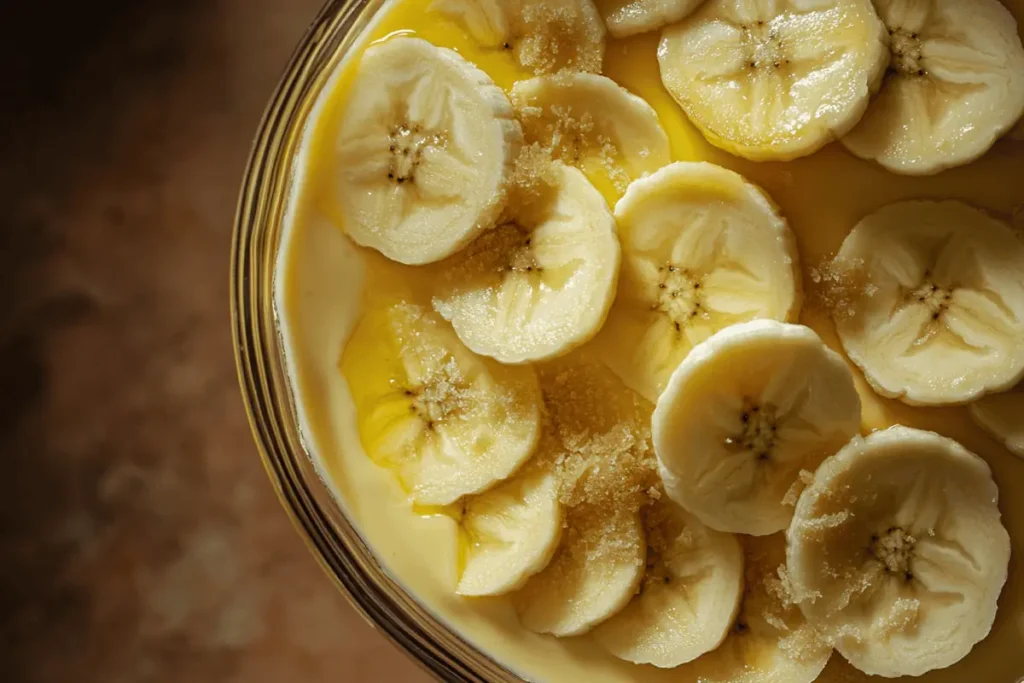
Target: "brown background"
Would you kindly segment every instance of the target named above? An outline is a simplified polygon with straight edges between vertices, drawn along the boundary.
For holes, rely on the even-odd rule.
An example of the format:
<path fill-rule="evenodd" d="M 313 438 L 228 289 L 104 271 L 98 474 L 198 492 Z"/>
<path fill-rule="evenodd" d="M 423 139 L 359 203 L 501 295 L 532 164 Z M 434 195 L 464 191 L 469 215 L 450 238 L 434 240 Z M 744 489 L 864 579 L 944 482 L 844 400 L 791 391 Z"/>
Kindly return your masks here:
<path fill-rule="evenodd" d="M 95 0 L 65 4 L 31 0 L 0 5 L 0 94 L 0 402 L 0 455 L 4 462 L 0 524 L 0 681 L 77 683 L 425 681 L 427 677 L 355 615 L 313 561 L 280 508 L 255 453 L 236 386 L 228 314 L 228 256 L 233 211 L 246 154 L 263 107 L 293 47 L 318 8 L 321 0 Z"/>

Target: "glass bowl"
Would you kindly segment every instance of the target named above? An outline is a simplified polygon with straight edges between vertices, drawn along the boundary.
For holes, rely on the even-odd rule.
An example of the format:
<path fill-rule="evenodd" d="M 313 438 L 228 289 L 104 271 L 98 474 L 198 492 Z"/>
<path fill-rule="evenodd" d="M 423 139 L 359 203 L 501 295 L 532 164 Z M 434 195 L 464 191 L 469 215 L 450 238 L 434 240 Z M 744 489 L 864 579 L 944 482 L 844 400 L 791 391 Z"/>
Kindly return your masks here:
<path fill-rule="evenodd" d="M 360 34 L 383 4 L 385 0 L 329 0 L 301 40 L 268 106 L 256 136 L 244 178 L 235 221 L 231 268 L 231 317 L 236 362 L 244 403 L 260 456 L 282 504 L 314 556 L 357 611 L 433 675 L 444 681 L 518 681 L 522 680 L 480 652 L 432 616 L 385 573 L 333 497 L 303 445 L 282 351 L 273 296 L 274 267 L 281 237 L 285 200 L 293 174 L 297 144 L 313 103 L 334 65 L 353 45 Z"/>

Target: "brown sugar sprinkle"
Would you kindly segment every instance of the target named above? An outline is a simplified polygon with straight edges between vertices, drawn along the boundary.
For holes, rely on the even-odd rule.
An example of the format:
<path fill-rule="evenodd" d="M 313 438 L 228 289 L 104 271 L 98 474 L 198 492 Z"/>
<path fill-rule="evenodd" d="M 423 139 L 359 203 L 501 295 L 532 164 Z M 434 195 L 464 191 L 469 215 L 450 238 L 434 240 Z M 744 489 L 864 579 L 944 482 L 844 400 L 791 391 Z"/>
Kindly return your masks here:
<path fill-rule="evenodd" d="M 524 2 L 522 13 L 522 38 L 517 44 L 518 60 L 522 66 L 539 74 L 555 73 L 561 71 L 574 71 L 598 73 L 602 70 L 603 51 L 592 48 L 600 43 L 604 36 L 598 34 L 588 35 L 591 31 L 600 31 L 599 27 L 591 27 L 579 4 L 570 2 L 535 2 Z"/>
<path fill-rule="evenodd" d="M 590 504 L 606 511 L 612 507 L 635 513 L 651 501 L 650 491 L 657 489 L 659 480 L 649 430 L 650 405 L 627 390 L 602 367 L 595 364 L 569 362 L 541 369 L 540 375 L 546 410 L 546 430 L 555 450 L 552 460 L 561 482 L 563 503 L 570 508 Z"/>
<path fill-rule="evenodd" d="M 778 641 L 779 649 L 791 659 L 797 661 L 806 661 L 818 656 L 822 649 L 829 647 L 821 635 L 812 627 L 805 625 L 804 627 L 791 631 Z"/>
<path fill-rule="evenodd" d="M 917 625 L 920 618 L 920 601 L 915 598 L 898 598 L 894 602 L 881 625 L 881 631 L 885 638 L 902 633 L 910 633 Z"/>
<path fill-rule="evenodd" d="M 845 320 L 856 316 L 857 301 L 865 296 L 873 296 L 877 291 L 876 287 L 867 281 L 864 261 L 859 259 L 853 260 L 826 259 L 810 269 L 807 302 L 809 307 L 825 311 L 838 320 Z"/>
<path fill-rule="evenodd" d="M 630 181 L 630 177 L 617 161 L 621 154 L 618 147 L 611 138 L 597 133 L 593 117 L 589 112 L 578 112 L 568 105 L 553 105 L 546 111 L 540 106 L 523 106 L 518 108 L 517 113 L 529 138 L 536 139 L 532 144 L 545 151 L 549 158 L 572 166 L 581 167 L 588 161 L 592 160 L 596 162 L 612 182 L 618 192 L 624 192 Z"/>
<path fill-rule="evenodd" d="M 550 152 L 547 148 L 536 142 L 522 147 L 515 161 L 513 172 L 510 178 L 510 185 L 509 192 L 512 206 L 521 202 L 543 198 L 550 189 L 556 182 Z"/>

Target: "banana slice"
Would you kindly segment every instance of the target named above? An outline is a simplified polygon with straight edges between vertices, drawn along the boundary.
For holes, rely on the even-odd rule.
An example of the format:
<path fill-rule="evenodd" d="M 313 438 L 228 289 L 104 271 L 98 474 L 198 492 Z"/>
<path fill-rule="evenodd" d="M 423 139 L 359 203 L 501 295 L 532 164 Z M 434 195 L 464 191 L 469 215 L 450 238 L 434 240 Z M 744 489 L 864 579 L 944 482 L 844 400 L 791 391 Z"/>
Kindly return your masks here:
<path fill-rule="evenodd" d="M 1024 115 L 1024 52 L 1013 15 L 996 0 L 876 0 L 876 6 L 890 36 L 891 61 L 887 79 L 859 125 L 843 138 L 844 145 L 855 155 L 876 161 L 895 173 L 926 175 L 971 162 L 981 156 Z"/>
<path fill-rule="evenodd" d="M 562 542 L 548 566 L 529 580 L 521 590 L 513 595 L 513 600 L 523 626 L 535 632 L 563 636 L 581 635 L 623 609 L 637 591 L 644 574 L 645 546 L 640 513 L 586 504 L 570 509 Z"/>
<path fill-rule="evenodd" d="M 888 57 L 884 29 L 869 0 L 819 0 L 815 2 L 769 2 L 765 0 L 711 0 L 681 23 L 664 29 L 658 55 L 663 83 L 689 117 L 711 143 L 731 153 L 754 160 L 789 160 L 812 153 L 851 129 L 859 121 L 883 76 Z"/>
<path fill-rule="evenodd" d="M 626 384 L 652 402 L 657 400 L 673 371 L 694 346 L 724 327 L 756 318 L 795 320 L 801 304 L 798 255 L 794 236 L 771 200 L 759 189 L 732 171 L 707 163 L 677 162 L 631 185 L 614 210 L 624 254 L 618 294 L 597 343 L 604 361 Z"/>
<path fill-rule="evenodd" d="M 647 509 L 644 522 L 647 534 L 647 568 L 639 593 L 624 609 L 594 630 L 594 639 L 614 655 L 629 662 L 672 668 L 693 660 L 719 646 L 733 622 L 743 590 L 743 555 L 736 536 L 711 530 L 670 501 L 664 500 Z"/>
<path fill-rule="evenodd" d="M 605 45 L 605 26 L 592 0 L 434 0 L 432 8 L 459 22 L 481 46 L 511 51 L 520 65 L 538 74 L 572 71 L 597 73 L 601 72 Z"/>
<path fill-rule="evenodd" d="M 465 495 L 478 493 L 513 474 L 532 454 L 540 436 L 541 397 L 535 373 L 528 367 L 508 367 L 472 354 L 429 309 L 414 304 L 398 303 L 367 312 L 349 341 L 342 356 L 341 367 L 355 403 L 361 441 L 368 455 L 380 464 L 394 470 L 416 504 L 445 506 Z"/>
<path fill-rule="evenodd" d="M 565 74 L 554 76 L 544 76 L 517 82 L 511 92 L 511 99 L 521 121 L 527 143 L 538 143 L 551 150 L 553 157 L 569 165 L 576 166 L 588 174 L 607 174 L 623 191 L 627 182 L 653 172 L 670 162 L 669 140 L 654 110 L 645 100 L 632 94 L 607 77 L 591 74 Z"/>
<path fill-rule="evenodd" d="M 523 363 L 561 355 L 591 339 L 604 322 L 616 289 L 620 256 L 614 219 L 602 197 L 577 169 L 558 164 L 553 169 L 554 183 L 539 196 L 516 207 L 515 219 L 487 233 L 446 264 L 444 278 L 434 302 L 435 309 L 452 324 L 460 339 L 474 352 L 495 358 L 504 363 Z"/>
<path fill-rule="evenodd" d="M 506 96 L 487 75 L 454 52 L 415 38 L 399 37 L 368 47 L 363 56 L 338 130 L 334 209 L 344 229 L 356 243 L 375 249 L 393 260 L 408 264 L 435 262 L 459 250 L 495 223 L 505 205 L 505 189 L 521 139 L 521 130 Z"/>
<path fill-rule="evenodd" d="M 705 0 L 614 0 L 600 7 L 609 33 L 616 38 L 624 38 L 637 34 L 656 30 L 681 20 L 693 12 Z"/>
<path fill-rule="evenodd" d="M 807 622 L 793 600 L 785 567 L 786 544 L 783 533 L 760 537 L 743 537 L 745 564 L 745 587 L 739 612 L 724 642 L 715 650 L 705 655 L 680 671 L 680 680 L 694 680 L 703 683 L 812 683 L 816 681 L 830 659 L 832 649 Z"/>
<path fill-rule="evenodd" d="M 990 631 L 995 617 L 998 597 L 1007 577 L 1011 545 L 997 506 L 998 492 L 987 464 L 954 441 L 933 433 L 898 426 L 855 440 L 820 466 L 812 484 L 801 494 L 788 535 L 787 566 L 796 597 L 808 621 L 820 629 L 851 664 L 869 674 L 889 677 L 918 675 L 959 662 Z"/>
<path fill-rule="evenodd" d="M 874 389 L 881 394 L 914 405 L 964 404 L 987 393 L 1007 390 L 1024 376 L 1024 246 L 1006 225 L 960 202 L 903 202 L 889 205 L 863 219 L 845 240 L 835 261 L 868 285 L 851 289 L 848 314 L 836 316 L 837 331 L 849 358 L 861 368 Z"/>
<path fill-rule="evenodd" d="M 990 395 L 970 405 L 970 413 L 976 423 L 1002 442 L 1014 454 L 1024 458 L 1024 383 L 1008 393 Z"/>
<path fill-rule="evenodd" d="M 677 369 L 656 406 L 652 419 L 652 436 L 667 494 L 713 529 L 761 536 L 785 529 L 794 511 L 785 501 L 803 469 L 813 471 L 824 458 L 833 453 L 859 431 L 862 410 L 850 370 L 840 356 L 826 347 L 819 337 L 807 327 L 766 320 L 759 320 L 728 327 L 696 347 Z"/>
<path fill-rule="evenodd" d="M 542 570 L 551 559 L 561 538 L 563 513 L 559 497 L 559 480 L 550 468 L 527 465 L 524 472 L 488 491 L 467 501 L 460 523 L 464 536 L 464 565 L 456 593 L 466 596 L 476 596 L 504 594 L 520 588 L 529 577 Z"/>

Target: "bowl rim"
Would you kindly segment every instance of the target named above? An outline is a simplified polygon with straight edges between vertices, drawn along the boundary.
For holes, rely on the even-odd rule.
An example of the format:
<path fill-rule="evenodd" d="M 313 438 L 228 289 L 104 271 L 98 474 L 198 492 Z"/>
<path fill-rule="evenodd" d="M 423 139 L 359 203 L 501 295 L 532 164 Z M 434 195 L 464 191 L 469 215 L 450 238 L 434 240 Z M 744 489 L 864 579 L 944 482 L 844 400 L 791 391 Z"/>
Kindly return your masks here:
<path fill-rule="evenodd" d="M 331 493 L 304 446 L 284 358 L 274 298 L 274 273 L 285 214 L 287 190 L 295 176 L 297 147 L 316 98 L 338 60 L 358 42 L 364 29 L 389 0 L 327 0 L 296 47 L 271 97 L 258 128 L 245 169 L 234 220 L 230 273 L 230 308 L 234 357 L 244 406 L 260 458 L 282 507 L 320 566 L 359 614 L 433 676 L 444 681 L 481 683 L 495 681 L 512 683 L 522 680 L 444 625 L 385 572 Z"/>

